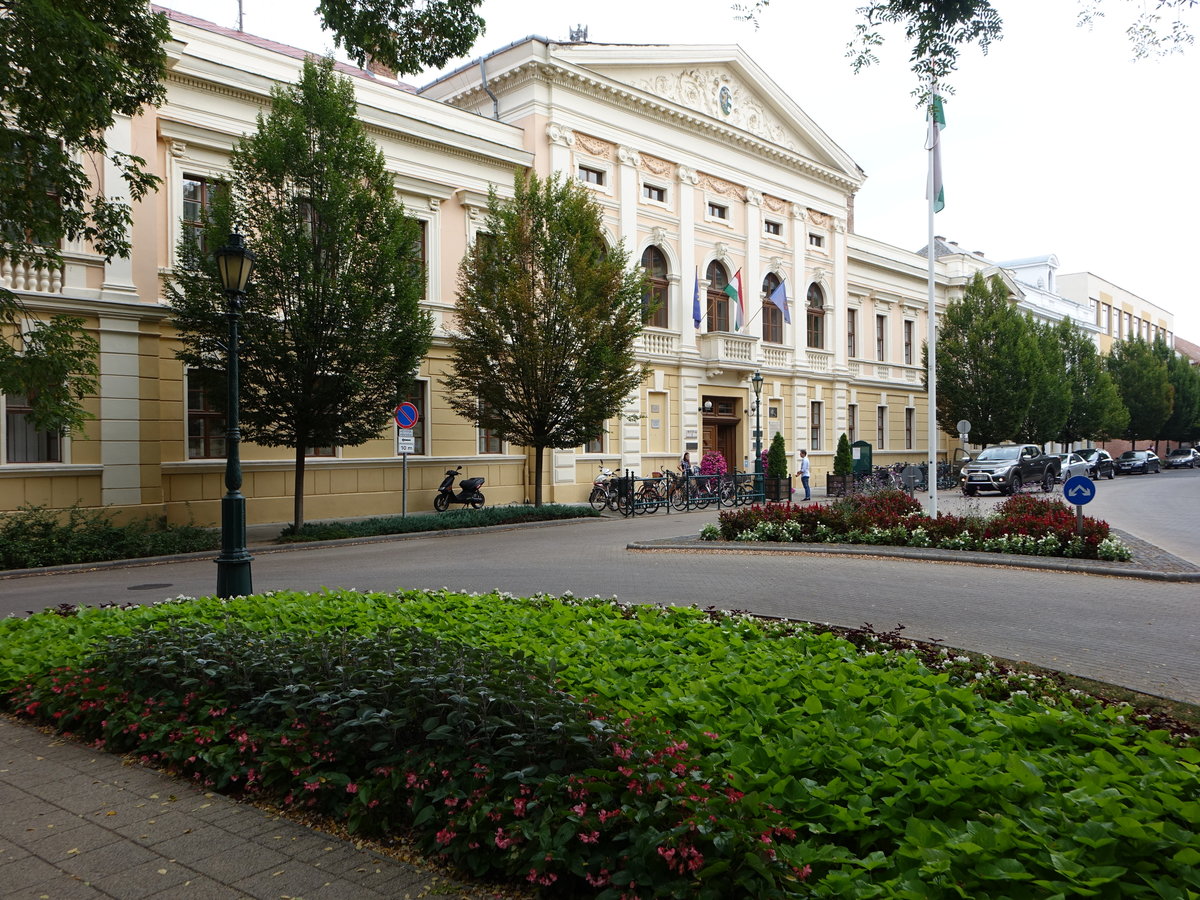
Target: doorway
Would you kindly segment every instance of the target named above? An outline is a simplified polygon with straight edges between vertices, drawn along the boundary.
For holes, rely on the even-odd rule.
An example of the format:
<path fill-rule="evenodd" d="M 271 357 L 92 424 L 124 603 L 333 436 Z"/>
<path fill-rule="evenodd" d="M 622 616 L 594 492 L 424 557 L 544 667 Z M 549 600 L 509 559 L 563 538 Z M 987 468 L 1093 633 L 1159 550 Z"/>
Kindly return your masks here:
<path fill-rule="evenodd" d="M 702 420 L 701 437 L 701 457 L 710 452 L 719 452 L 723 456 L 730 471 L 738 467 L 740 458 L 737 454 L 738 432 L 742 423 L 739 408 L 742 402 L 737 397 L 726 397 L 704 396 L 702 404 L 705 410 Z M 706 406 L 711 401 L 711 407 Z"/>

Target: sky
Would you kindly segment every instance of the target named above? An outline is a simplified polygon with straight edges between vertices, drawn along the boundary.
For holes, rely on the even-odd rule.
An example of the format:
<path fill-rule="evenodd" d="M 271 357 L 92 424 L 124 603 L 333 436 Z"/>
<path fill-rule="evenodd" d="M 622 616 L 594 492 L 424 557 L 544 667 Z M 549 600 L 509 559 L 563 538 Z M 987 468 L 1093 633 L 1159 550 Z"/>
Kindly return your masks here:
<path fill-rule="evenodd" d="M 1195 151 L 1200 132 L 1196 92 L 1200 85 L 1200 44 L 1185 54 L 1134 62 L 1124 31 L 1137 4 L 1106 0 L 1107 17 L 1090 30 L 1077 27 L 1073 0 L 995 0 L 1006 35 L 984 55 L 976 47 L 964 51 L 946 104 L 941 156 L 947 207 L 935 219 L 935 232 L 996 262 L 1055 253 L 1061 274 L 1089 271 L 1173 313 L 1177 335 L 1200 344 L 1200 283 L 1189 267 L 1200 249 L 1200 169 Z M 900 30 L 887 31 L 878 64 L 855 75 L 845 51 L 857 25 L 859 0 L 776 0 L 763 12 L 759 29 L 735 18 L 732 0 L 645 3 L 637 0 L 484 0 L 479 9 L 488 26 L 470 55 L 447 66 L 451 68 L 531 34 L 566 40 L 570 27 L 586 24 L 590 42 L 738 44 L 868 175 L 854 202 L 856 232 L 913 251 L 927 243 L 925 121 L 911 94 L 917 83 L 908 66 L 908 48 Z M 322 33 L 312 0 L 242 0 L 245 31 L 320 53 L 334 49 L 332 38 Z M 238 0 L 165 0 L 164 5 L 228 26 L 237 26 Z M 438 74 L 429 72 L 404 78 L 421 87 Z M 1190 24 L 1200 32 L 1200 12 Z"/>

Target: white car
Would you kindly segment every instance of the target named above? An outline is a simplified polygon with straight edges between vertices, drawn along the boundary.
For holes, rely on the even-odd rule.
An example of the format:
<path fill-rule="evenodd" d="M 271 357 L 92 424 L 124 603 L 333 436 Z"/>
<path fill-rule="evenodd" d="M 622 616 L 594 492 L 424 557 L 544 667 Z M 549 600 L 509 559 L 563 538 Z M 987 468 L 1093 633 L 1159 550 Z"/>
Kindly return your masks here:
<path fill-rule="evenodd" d="M 1090 468 L 1090 463 L 1076 452 L 1057 454 L 1061 462 L 1061 470 L 1059 481 L 1064 483 L 1070 478 L 1076 475 L 1088 476 Z"/>

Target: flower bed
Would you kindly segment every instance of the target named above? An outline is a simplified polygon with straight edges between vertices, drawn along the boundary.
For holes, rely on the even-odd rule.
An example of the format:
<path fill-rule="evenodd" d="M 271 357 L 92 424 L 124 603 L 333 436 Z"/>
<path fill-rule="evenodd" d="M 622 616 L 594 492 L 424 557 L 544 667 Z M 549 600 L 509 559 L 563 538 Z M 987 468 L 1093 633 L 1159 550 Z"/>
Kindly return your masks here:
<path fill-rule="evenodd" d="M 390 595 L 344 592 L 175 601 L 149 608 L 86 610 L 0 621 L 0 692 L 13 710 L 103 746 L 167 766 L 201 784 L 332 816 L 365 833 L 408 828 L 426 851 L 479 874 L 512 876 L 573 898 L 920 897 L 1105 896 L 1186 896 L 1195 891 L 1200 849 L 1195 813 L 1200 752 L 1166 733 L 1140 728 L 1128 707 L 1108 707 L 1031 675 L 1015 678 L 940 651 L 929 661 L 898 644 L 860 644 L 795 623 L 765 623 L 739 615 L 566 598 L 414 592 Z"/>
<path fill-rule="evenodd" d="M 1060 500 L 1017 495 L 1001 503 L 991 517 L 943 515 L 930 519 L 919 502 L 901 491 L 885 491 L 868 495 L 852 495 L 829 504 L 754 506 L 720 512 L 719 525 L 707 525 L 700 536 L 707 540 L 771 542 L 818 542 L 905 546 L 1117 561 L 1130 560 L 1130 550 L 1111 534 L 1107 522 L 1084 516 L 1082 534 L 1077 533 L 1076 514 Z"/>

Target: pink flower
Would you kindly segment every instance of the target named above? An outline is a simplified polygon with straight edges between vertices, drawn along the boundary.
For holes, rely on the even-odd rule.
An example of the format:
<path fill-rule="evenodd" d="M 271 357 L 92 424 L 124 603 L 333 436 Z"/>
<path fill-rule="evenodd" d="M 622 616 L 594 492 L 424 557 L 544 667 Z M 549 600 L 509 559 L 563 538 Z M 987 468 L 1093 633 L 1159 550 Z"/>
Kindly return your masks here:
<path fill-rule="evenodd" d="M 448 845 L 456 836 L 456 832 L 446 827 L 438 832 L 435 837 L 436 842 L 440 845 Z"/>
<path fill-rule="evenodd" d="M 495 843 L 498 849 L 505 850 L 512 846 L 514 839 L 507 836 L 506 833 L 502 827 L 496 828 Z"/>
<path fill-rule="evenodd" d="M 577 836 L 581 842 L 587 844 L 594 844 L 598 842 L 599 836 L 599 832 L 595 830 L 587 833 L 580 832 Z"/>
<path fill-rule="evenodd" d="M 353 782 L 349 782 L 346 787 L 346 792 L 352 794 L 356 794 L 358 790 L 358 785 Z"/>

